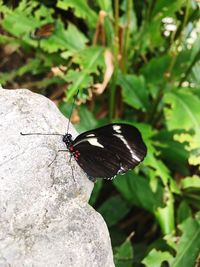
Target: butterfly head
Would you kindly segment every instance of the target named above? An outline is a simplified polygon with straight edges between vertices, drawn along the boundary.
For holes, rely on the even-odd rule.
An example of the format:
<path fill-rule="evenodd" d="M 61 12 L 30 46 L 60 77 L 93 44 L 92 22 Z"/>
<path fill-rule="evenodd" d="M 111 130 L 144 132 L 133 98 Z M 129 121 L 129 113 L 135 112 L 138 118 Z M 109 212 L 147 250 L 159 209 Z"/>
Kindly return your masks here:
<path fill-rule="evenodd" d="M 63 136 L 63 141 L 66 145 L 68 148 L 72 142 L 72 135 L 68 133 Z"/>

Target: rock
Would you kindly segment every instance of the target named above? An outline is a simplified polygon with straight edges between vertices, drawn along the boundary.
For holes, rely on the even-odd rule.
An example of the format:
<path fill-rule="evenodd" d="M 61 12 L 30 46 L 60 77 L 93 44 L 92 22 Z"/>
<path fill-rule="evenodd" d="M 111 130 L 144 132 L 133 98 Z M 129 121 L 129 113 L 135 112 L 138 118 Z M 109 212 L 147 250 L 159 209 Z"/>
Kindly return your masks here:
<path fill-rule="evenodd" d="M 87 203 L 93 188 L 93 184 L 78 165 L 72 157 L 71 162 L 68 151 L 57 153 L 60 149 L 67 149 L 60 136 L 44 136 L 40 135 L 22 136 L 19 132 L 28 133 L 59 133 L 64 134 L 67 130 L 68 120 L 63 116 L 52 102 L 43 96 L 24 89 L 12 90 L 0 89 L 0 145 L 1 149 L 0 160 L 0 267 L 10 266 L 19 267 L 25 266 L 46 267 L 64 266 L 71 267 L 110 267 L 114 266 L 110 238 L 104 219 Z M 70 124 L 70 132 L 74 138 L 77 134 Z M 57 159 L 53 160 L 57 154 Z"/>

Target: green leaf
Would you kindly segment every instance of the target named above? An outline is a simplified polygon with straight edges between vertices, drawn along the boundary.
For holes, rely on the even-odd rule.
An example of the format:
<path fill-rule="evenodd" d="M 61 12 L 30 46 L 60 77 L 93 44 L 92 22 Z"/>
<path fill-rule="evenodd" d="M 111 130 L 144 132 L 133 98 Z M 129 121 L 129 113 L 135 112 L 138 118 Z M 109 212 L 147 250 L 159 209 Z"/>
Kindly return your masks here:
<path fill-rule="evenodd" d="M 166 235 L 171 233 L 175 229 L 174 214 L 174 199 L 172 194 L 169 190 L 167 191 L 166 189 L 166 191 L 164 194 L 165 199 L 167 199 L 165 202 L 165 207 L 162 208 L 160 207 L 156 210 L 155 215 L 158 221 L 161 228 L 163 234 Z"/>
<path fill-rule="evenodd" d="M 48 38 L 40 41 L 40 47 L 42 48 L 50 53 L 58 51 L 59 49 L 63 51 L 64 50 L 69 50 L 71 55 L 72 55 L 76 52 L 81 50 L 85 48 L 86 43 L 88 40 L 85 35 L 81 32 L 80 32 L 76 26 L 71 23 L 68 24 L 68 28 L 64 29 L 63 21 L 57 20 L 55 30 L 53 34 Z"/>
<path fill-rule="evenodd" d="M 77 76 L 75 73 L 76 72 L 71 70 L 66 77 L 66 81 L 71 81 L 74 83 L 69 86 L 68 90 L 67 97 L 68 100 L 72 98 L 74 94 L 78 91 L 91 86 L 93 80 L 91 76 L 90 75 L 91 73 L 95 73 L 97 72 L 97 68 L 98 66 L 102 66 L 102 55 L 104 50 L 102 48 L 98 47 L 91 47 L 89 48 L 84 50 L 79 53 L 75 59 L 75 63 L 80 63 L 80 59 L 83 59 L 82 64 L 84 67 L 81 72 L 77 72 Z M 73 79 L 72 77 L 72 73 L 74 74 Z"/>
<path fill-rule="evenodd" d="M 73 105 L 72 103 L 66 102 L 60 102 L 59 104 L 59 108 L 61 112 L 65 115 L 65 117 L 69 118 Z"/>
<path fill-rule="evenodd" d="M 9 73 L 0 73 L 0 83 L 1 85 L 5 85 L 7 81 L 14 79 L 17 74 L 17 70 L 12 70 L 14 71 L 10 71 Z"/>
<path fill-rule="evenodd" d="M 200 251 L 200 225 L 196 220 L 192 218 L 189 218 L 181 224 L 179 228 L 182 232 L 182 236 L 180 237 L 178 242 L 175 247 L 177 253 L 174 260 L 171 264 L 170 266 L 173 267 L 183 267 L 194 266 Z"/>
<path fill-rule="evenodd" d="M 34 17 L 28 16 L 22 11 L 16 10 L 13 12 L 5 17 L 6 18 L 2 21 L 2 25 L 5 30 L 13 35 L 17 37 L 19 37 L 23 36 L 23 35 L 31 32 L 31 31 L 39 26 L 39 23 Z"/>
<path fill-rule="evenodd" d="M 198 145 L 195 145 L 195 149 L 193 149 L 189 152 L 191 152 L 190 155 L 189 160 L 189 164 L 192 165 L 196 166 L 200 165 L 200 150 Z M 195 142 L 194 138 L 191 142 L 191 143 L 195 144 L 194 140 Z M 195 137 L 198 138 L 198 135 Z M 197 141 L 198 143 L 198 140 Z"/>
<path fill-rule="evenodd" d="M 0 44 L 9 44 L 7 43 L 12 44 L 18 46 L 19 46 L 18 42 L 15 38 L 8 36 L 7 36 L 0 34 Z"/>
<path fill-rule="evenodd" d="M 72 97 L 79 91 L 80 93 L 83 89 L 88 88 L 93 84 L 93 78 L 90 74 L 85 71 L 80 72 L 79 70 L 74 70 L 70 69 L 66 75 L 61 77 L 68 83 L 70 83 L 70 85 L 68 87 L 67 95 L 67 99 L 68 101 L 72 99 Z"/>
<path fill-rule="evenodd" d="M 138 44 L 139 43 L 140 48 L 140 53 L 145 53 L 150 50 L 151 51 L 156 51 L 160 49 L 160 54 L 162 54 L 161 50 L 162 51 L 165 51 L 166 41 L 167 38 L 162 34 L 162 19 L 166 17 L 173 17 L 177 18 L 176 13 L 178 10 L 183 5 L 185 1 L 183 0 L 172 1 L 162 0 L 158 0 L 160 1 L 155 1 L 151 3 L 151 5 L 150 10 L 145 13 L 144 14 L 144 18 L 145 16 L 144 22 L 141 27 L 139 34 L 139 39 L 137 43 Z M 152 75 L 154 78 L 156 74 L 160 72 L 159 67 L 157 65 L 158 69 L 154 74 L 152 71 Z M 153 55 L 153 57 L 157 57 L 157 52 Z M 147 19 L 148 15 L 150 17 Z"/>
<path fill-rule="evenodd" d="M 155 146 L 154 141 L 152 140 L 156 134 L 155 130 L 153 130 L 151 126 L 146 124 L 138 124 L 134 123 L 133 125 L 134 125 L 139 128 L 139 129 L 142 133 L 143 138 L 145 143 L 147 147 L 147 155 L 144 161 L 144 164 L 151 167 L 153 176 L 156 177 L 160 177 L 164 185 L 166 185 L 169 181 L 171 179 L 170 172 L 166 165 L 160 160 L 157 158 L 158 150 Z M 128 122 L 128 123 L 132 124 L 129 122 Z"/>
<path fill-rule="evenodd" d="M 189 81 L 193 83 L 191 84 L 193 84 L 198 88 L 200 83 L 200 75 L 199 77 L 200 69 L 200 62 L 198 61 L 193 67 L 189 76 Z M 200 95 L 200 91 L 198 89 L 197 93 L 199 95 Z M 196 87 L 195 90 L 196 92 Z"/>
<path fill-rule="evenodd" d="M 71 0 L 58 0 L 57 5 L 57 7 L 62 9 L 67 10 L 70 8 L 72 8 L 73 9 L 76 16 L 80 18 L 82 18 L 88 22 L 90 26 L 94 28 L 96 25 L 96 24 L 98 17 L 95 12 L 91 9 L 85 0 L 75 0 L 77 1 Z"/>
<path fill-rule="evenodd" d="M 43 25 L 49 22 L 53 22 L 52 18 L 53 18 L 52 16 L 55 11 L 55 9 L 51 8 L 48 7 L 44 5 L 40 5 L 38 9 L 35 10 L 34 15 L 37 19 L 37 20 L 42 21 L 42 23 Z M 27 5 L 26 3 L 25 10 L 27 10 Z M 30 13 L 31 15 L 32 13 L 32 9 Z"/>
<path fill-rule="evenodd" d="M 132 207 L 128 206 L 127 201 L 126 201 L 121 197 L 118 195 L 119 196 L 114 196 L 109 198 L 98 208 L 98 212 L 101 213 L 101 214 L 105 220 L 108 226 L 110 227 L 114 225 L 120 221 L 130 210 L 130 208 Z"/>
<path fill-rule="evenodd" d="M 157 57 L 152 59 L 146 64 L 141 69 L 141 74 L 143 74 L 145 78 L 147 83 L 151 83 L 155 85 L 160 84 L 163 82 L 164 76 L 167 71 L 171 60 L 169 56 L 167 55 L 159 57 Z"/>
<path fill-rule="evenodd" d="M 188 204 L 184 199 L 180 204 L 177 211 L 177 220 L 179 224 L 181 223 L 189 217 L 193 216 L 192 215 L 192 212 Z"/>
<path fill-rule="evenodd" d="M 18 76 L 22 76 L 24 74 L 28 72 L 30 72 L 34 73 L 33 69 L 34 71 L 34 69 L 38 69 L 41 64 L 41 60 L 37 58 L 33 58 L 31 59 L 24 65 L 17 70 L 17 74 Z"/>
<path fill-rule="evenodd" d="M 196 146 L 199 147 L 200 145 L 200 123 L 199 125 L 200 119 L 200 114 L 199 110 L 200 104 L 200 100 L 196 95 L 192 94 L 189 90 L 185 89 L 184 90 L 182 89 L 183 90 L 178 90 L 168 93 L 166 93 L 164 97 L 164 101 L 167 106 L 165 107 L 165 111 L 166 121 L 167 125 L 170 130 L 177 129 L 183 129 L 187 130 L 194 129 L 195 131 L 196 137 L 194 141 L 196 142 Z"/>
<path fill-rule="evenodd" d="M 113 42 L 115 34 L 113 24 L 111 19 L 107 16 L 106 16 L 104 21 L 105 27 L 104 25 L 105 35 L 108 45 L 108 47 L 112 47 L 113 46 Z"/>
<path fill-rule="evenodd" d="M 149 254 L 144 258 L 142 262 L 145 266 L 150 267 L 161 267 L 163 262 L 165 261 L 169 263 L 170 264 L 173 258 L 173 257 L 170 253 L 166 251 L 166 252 L 159 251 L 155 249 L 152 249 Z"/>
<path fill-rule="evenodd" d="M 170 180 L 171 179 L 170 172 L 166 165 L 160 160 L 156 157 L 156 151 L 155 149 L 153 153 L 149 152 L 146 159 L 144 163 L 148 166 L 152 167 L 153 168 L 152 173 L 155 177 L 159 177 L 162 181 L 165 186 Z"/>
<path fill-rule="evenodd" d="M 194 127 L 198 130 L 200 128 L 199 124 L 200 118 L 199 108 L 200 104 L 200 100 L 196 96 L 185 89 L 181 90 L 183 91 L 179 90 L 171 92 L 165 94 L 164 100 L 167 105 L 169 105 L 169 106 L 165 108 L 165 113 L 167 121 L 167 124 L 170 129 L 184 129 L 188 130 Z"/>
<path fill-rule="evenodd" d="M 183 73 L 185 73 L 186 72 L 188 68 L 191 63 L 192 59 L 192 52 L 191 48 L 190 50 L 184 50 L 178 53 L 175 64 L 172 72 L 171 73 L 171 79 L 178 82 L 180 81 L 180 77 L 183 77 Z"/>
<path fill-rule="evenodd" d="M 84 132 L 84 131 L 92 129 L 96 127 L 98 123 L 98 122 L 94 116 L 94 114 L 88 110 L 86 106 L 81 106 L 79 111 L 80 119 L 80 123 L 75 125 L 76 129 L 80 132 Z"/>
<path fill-rule="evenodd" d="M 91 46 L 93 47 L 86 48 L 79 53 L 77 53 L 74 57 L 73 62 L 80 65 L 80 67 L 83 71 L 87 71 L 89 73 L 94 73 L 98 75 L 99 73 L 99 67 L 105 66 L 104 58 L 103 53 L 104 53 L 104 49 L 102 47 L 98 46 Z"/>
<path fill-rule="evenodd" d="M 181 187 L 184 189 L 195 189 L 195 188 L 200 190 L 200 177 L 198 175 L 194 175 L 191 177 L 187 177 L 181 180 Z"/>
<path fill-rule="evenodd" d="M 12 80 L 23 75 L 28 72 L 33 72 L 34 69 L 38 69 L 41 64 L 41 61 L 39 59 L 35 58 L 36 59 L 32 58 L 34 59 L 30 59 L 29 62 L 24 65 L 23 65 L 17 69 L 9 72 L 10 73 L 0 73 L 0 82 L 3 86 L 7 81 Z"/>
<path fill-rule="evenodd" d="M 112 15 L 112 1 L 108 0 L 97 0 L 99 7 L 100 5 L 101 10 L 105 11 L 110 14 Z"/>
<path fill-rule="evenodd" d="M 87 107 L 82 105 L 82 106 L 79 107 L 79 109 L 80 123 L 75 124 L 74 126 L 79 133 L 92 129 L 93 128 L 96 128 L 98 123 L 94 116 L 87 108 Z M 65 102 L 61 102 L 59 106 L 59 108 L 64 115 L 69 118 L 69 116 L 71 112 L 73 105 L 73 103 Z"/>
<path fill-rule="evenodd" d="M 114 247 L 119 246 L 119 244 L 122 244 L 126 238 L 127 236 L 125 232 L 116 225 L 116 226 L 111 227 L 109 230 L 110 235 L 113 248 Z"/>
<path fill-rule="evenodd" d="M 159 184 L 155 192 L 151 189 L 150 183 L 147 179 L 141 176 L 135 174 L 134 171 L 129 171 L 120 178 L 122 179 L 115 179 L 113 182 L 115 186 L 125 199 L 126 199 L 131 203 L 139 207 L 141 207 L 151 212 L 152 213 L 154 213 L 157 208 L 158 207 L 162 205 L 162 197 L 163 189 Z"/>
<path fill-rule="evenodd" d="M 155 140 L 156 144 L 157 147 L 161 154 L 160 157 L 170 168 L 172 170 L 174 170 L 181 173 L 185 175 L 188 175 L 188 162 L 189 152 L 185 149 L 188 144 L 187 142 L 181 143 L 175 140 L 174 136 L 182 133 L 182 131 L 181 130 L 177 131 L 172 131 L 162 130 L 160 131 L 154 135 L 153 140 Z"/>
<path fill-rule="evenodd" d="M 119 246 L 120 247 L 115 248 L 116 252 L 115 251 L 114 258 L 115 266 L 118 267 L 132 267 L 133 255 L 133 250 L 132 245 L 130 240 L 132 236 L 132 234 L 125 240 L 126 241 Z"/>
<path fill-rule="evenodd" d="M 147 90 L 145 83 L 144 77 L 140 76 L 132 75 L 125 75 L 121 73 L 118 73 L 117 80 L 117 84 L 121 86 L 122 90 L 122 95 L 125 103 L 126 103 L 134 108 L 138 109 L 142 109 L 143 111 L 147 110 L 149 106 Z"/>
<path fill-rule="evenodd" d="M 156 2 L 155 1 L 155 6 L 153 12 L 153 16 L 157 15 L 159 12 L 159 15 L 163 17 L 167 16 L 171 16 L 179 9 L 180 9 L 183 4 L 185 4 L 185 1 L 183 0 L 172 1 L 164 0 L 160 0 Z"/>

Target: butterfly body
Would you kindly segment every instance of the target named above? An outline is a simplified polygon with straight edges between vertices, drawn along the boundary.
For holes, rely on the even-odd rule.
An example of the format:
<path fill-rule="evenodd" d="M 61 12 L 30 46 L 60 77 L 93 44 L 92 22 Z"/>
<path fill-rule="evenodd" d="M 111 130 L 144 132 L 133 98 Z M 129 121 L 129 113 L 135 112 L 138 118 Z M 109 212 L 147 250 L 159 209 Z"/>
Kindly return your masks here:
<path fill-rule="evenodd" d="M 110 124 L 93 130 L 87 131 L 79 135 L 72 141 L 72 135 L 67 133 L 67 134 L 63 136 L 63 141 L 66 145 L 69 151 L 73 156 L 82 169 L 86 172 L 88 176 L 109 179 L 111 179 L 117 175 L 122 174 L 135 167 L 143 160 L 147 153 L 147 149 L 144 143 L 141 135 L 139 131 L 136 127 L 126 124 L 114 123 L 116 124 Z"/>

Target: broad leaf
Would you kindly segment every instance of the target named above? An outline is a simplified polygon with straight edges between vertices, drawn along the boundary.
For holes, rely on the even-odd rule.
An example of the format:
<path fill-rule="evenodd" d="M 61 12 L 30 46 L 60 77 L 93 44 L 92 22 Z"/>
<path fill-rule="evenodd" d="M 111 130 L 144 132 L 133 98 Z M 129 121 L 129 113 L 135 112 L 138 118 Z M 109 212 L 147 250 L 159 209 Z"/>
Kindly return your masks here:
<path fill-rule="evenodd" d="M 101 10 L 105 11 L 111 14 L 112 14 L 113 10 L 112 9 L 112 2 L 109 0 L 110 1 L 106 0 L 97 0 L 98 5 L 100 6 Z"/>
<path fill-rule="evenodd" d="M 192 128 L 193 129 L 194 128 L 198 130 L 200 129 L 199 120 L 200 122 L 200 112 L 199 114 L 200 100 L 195 95 L 189 92 L 189 90 L 184 89 L 181 90 L 175 91 L 167 93 L 166 94 L 164 98 L 165 103 L 169 106 L 165 108 L 165 113 L 167 121 L 167 126 L 171 129 L 184 129 L 188 130 Z"/>
<path fill-rule="evenodd" d="M 147 267 L 161 267 L 163 262 L 165 261 L 169 263 L 169 265 L 173 258 L 173 257 L 169 252 L 165 252 L 159 251 L 155 249 L 154 249 L 143 259 L 142 263 Z"/>
<path fill-rule="evenodd" d="M 142 111 L 146 111 L 147 110 L 149 105 L 148 100 L 147 89 L 145 83 L 144 77 L 140 76 L 132 75 L 125 75 L 121 73 L 118 73 L 117 82 L 117 84 L 121 86 L 122 90 L 122 94 L 123 98 L 126 103 L 134 108 L 144 110 Z"/>
<path fill-rule="evenodd" d="M 40 42 L 40 46 L 46 51 L 51 52 L 49 53 L 55 52 L 59 50 L 63 51 L 64 50 L 69 50 L 71 54 L 72 54 L 85 48 L 85 45 L 88 40 L 87 39 L 84 35 L 84 34 L 80 32 L 76 26 L 70 23 L 69 22 L 68 27 L 66 30 L 62 22 L 58 20 L 56 24 L 55 30 L 53 34 L 49 38 L 41 40 Z"/>
<path fill-rule="evenodd" d="M 125 200 L 121 197 L 118 195 L 119 196 L 114 196 L 107 199 L 98 209 L 98 210 L 104 218 L 106 222 L 109 227 L 116 224 L 117 223 L 130 211 L 131 206 L 129 206 Z"/>
<path fill-rule="evenodd" d="M 33 17 L 29 16 L 29 18 L 24 12 L 15 10 L 16 11 L 6 16 L 4 20 L 2 21 L 2 25 L 4 29 L 13 35 L 17 37 L 23 37 L 25 33 L 26 34 L 28 35 L 31 31 L 39 26 L 39 21 L 38 21 Z"/>
<path fill-rule="evenodd" d="M 151 212 L 152 213 L 154 213 L 157 208 L 158 207 L 162 205 L 162 195 L 163 191 L 161 186 L 158 186 L 157 190 L 154 193 L 150 185 L 150 182 L 145 178 L 141 176 L 135 174 L 134 171 L 130 171 L 124 175 L 120 178 L 114 180 L 113 182 L 115 186 L 118 190 L 123 196 L 125 198 L 131 203 L 137 206 L 145 209 Z"/>
<path fill-rule="evenodd" d="M 130 239 L 132 235 L 128 237 L 119 247 L 115 248 L 116 252 L 115 251 L 114 258 L 115 266 L 118 267 L 132 267 L 133 255 L 133 250 L 132 245 Z"/>
<path fill-rule="evenodd" d="M 164 76 L 168 69 L 170 62 L 171 59 L 170 58 L 168 55 L 164 55 L 166 56 L 158 57 L 154 58 L 146 64 L 141 68 L 141 72 L 144 76 L 146 79 L 147 83 L 153 83 L 154 85 L 159 84 L 163 82 Z"/>
<path fill-rule="evenodd" d="M 174 247 L 176 251 L 177 252 L 174 260 L 171 264 L 170 266 L 173 267 L 182 267 L 195 266 L 195 262 L 196 262 L 200 252 L 200 223 L 196 220 L 192 218 L 188 218 L 187 220 L 183 222 L 180 226 L 180 229 L 182 233 L 182 236 L 180 237 L 178 242 Z"/>
<path fill-rule="evenodd" d="M 192 216 L 192 211 L 187 202 L 188 201 L 183 200 L 180 204 L 177 211 L 177 219 L 178 223 L 181 223 L 189 217 Z"/>
<path fill-rule="evenodd" d="M 96 128 L 98 123 L 94 116 L 94 114 L 87 109 L 86 106 L 81 106 L 79 111 L 80 119 L 80 123 L 75 125 L 76 128 L 80 133 L 88 130 Z"/>
<path fill-rule="evenodd" d="M 166 235 L 172 233 L 172 230 L 173 232 L 175 227 L 174 216 L 174 198 L 171 192 L 166 190 L 164 194 L 166 200 L 165 201 L 165 207 L 158 207 L 158 208 L 155 213 L 155 215 L 158 221 L 161 228 L 163 234 Z"/>
<path fill-rule="evenodd" d="M 197 175 L 195 175 L 191 177 L 187 177 L 181 180 L 181 187 L 184 189 L 195 189 L 195 188 L 200 190 L 200 177 Z"/>
<path fill-rule="evenodd" d="M 156 146 L 159 150 L 161 154 L 160 157 L 167 165 L 171 169 L 181 173 L 185 175 L 188 175 L 188 161 L 189 153 L 186 149 L 188 142 L 182 143 L 179 142 L 175 140 L 174 136 L 182 133 L 182 131 L 181 130 L 177 131 L 173 131 L 161 130 L 163 131 L 159 131 L 155 136 L 154 134 L 153 140 L 155 140 L 156 144 Z"/>
<path fill-rule="evenodd" d="M 168 93 L 165 94 L 164 101 L 167 106 L 165 107 L 165 111 L 166 121 L 167 125 L 170 130 L 176 129 L 195 130 L 195 138 L 194 142 L 196 142 L 196 146 L 199 147 L 200 145 L 200 114 L 199 110 L 200 104 L 200 100 L 196 95 L 192 94 L 189 90 L 183 89 L 182 90 L 178 90 Z"/>
<path fill-rule="evenodd" d="M 84 19 L 87 20 L 90 25 L 90 27 L 94 27 L 96 26 L 97 18 L 98 18 L 95 12 L 88 6 L 87 1 L 83 0 L 75 0 L 77 1 L 71 0 L 58 0 L 57 5 L 57 7 L 62 9 L 67 10 L 70 8 L 72 8 L 73 9 L 76 16 Z"/>
<path fill-rule="evenodd" d="M 81 72 L 71 70 L 67 75 L 65 78 L 67 82 L 74 82 L 68 87 L 67 98 L 68 100 L 71 99 L 74 94 L 79 90 L 81 90 L 85 88 L 89 88 L 92 84 L 93 78 L 92 80 L 92 76 L 90 76 L 91 73 L 95 73 L 97 70 L 97 66 L 102 64 L 102 59 L 103 49 L 97 48 L 98 47 L 95 47 L 81 51 L 75 60 L 77 62 L 79 62 L 78 58 L 80 57 L 83 58 L 85 53 L 88 55 L 87 61 L 83 61 L 84 67 Z M 90 52 L 87 51 L 90 50 Z"/>
<path fill-rule="evenodd" d="M 152 15 L 155 16 L 159 13 L 160 14 L 164 17 L 165 16 L 172 16 L 177 10 L 181 8 L 181 6 L 186 2 L 183 0 L 172 1 L 164 0 L 160 0 L 155 2 L 155 6 Z"/>

